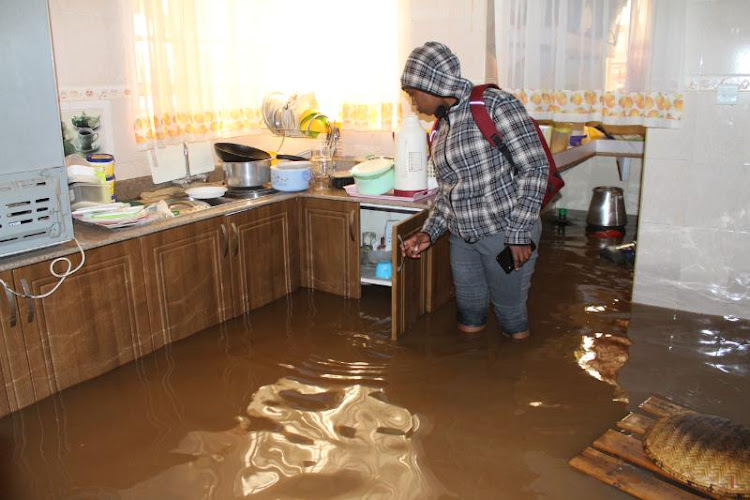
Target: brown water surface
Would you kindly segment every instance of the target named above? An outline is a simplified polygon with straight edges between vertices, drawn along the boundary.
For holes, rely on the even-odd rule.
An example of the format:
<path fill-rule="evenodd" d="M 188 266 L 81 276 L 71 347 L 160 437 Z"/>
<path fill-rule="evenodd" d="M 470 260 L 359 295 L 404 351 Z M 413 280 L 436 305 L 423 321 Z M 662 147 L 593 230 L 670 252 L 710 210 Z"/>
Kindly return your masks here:
<path fill-rule="evenodd" d="M 583 213 L 569 212 L 570 224 L 563 229 L 546 220 L 530 302 L 533 338 L 518 344 L 498 335 L 494 325 L 477 340 L 466 341 L 456 335 L 452 305 L 422 319 L 400 343 L 390 343 L 390 288 L 367 287 L 359 301 L 303 290 L 248 315 L 206 330 L 144 358 L 0 420 L 0 492 L 3 498 L 33 499 L 54 498 L 220 499 L 247 496 L 260 499 L 293 498 L 327 499 L 340 498 L 424 499 L 461 498 L 618 498 L 624 494 L 572 469 L 566 462 L 653 392 L 694 408 L 748 423 L 750 322 L 631 305 L 632 266 L 615 264 L 599 257 L 600 247 L 616 241 L 587 239 L 582 223 Z M 629 226 L 626 240 L 635 233 Z"/>

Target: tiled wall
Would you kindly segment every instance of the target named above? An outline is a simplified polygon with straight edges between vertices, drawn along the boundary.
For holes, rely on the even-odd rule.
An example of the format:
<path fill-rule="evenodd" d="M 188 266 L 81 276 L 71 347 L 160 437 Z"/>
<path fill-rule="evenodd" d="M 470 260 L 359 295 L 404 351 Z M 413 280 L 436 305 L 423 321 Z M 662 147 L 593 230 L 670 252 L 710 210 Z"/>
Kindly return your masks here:
<path fill-rule="evenodd" d="M 686 83 L 690 89 L 685 94 L 685 120 L 682 129 L 650 129 L 647 135 L 633 298 L 635 302 L 702 313 L 750 318 L 750 201 L 750 91 L 750 2 L 743 0 L 693 1 L 688 6 L 688 44 L 686 48 Z M 741 86 L 738 103 L 733 105 L 716 104 L 716 87 L 723 82 L 737 83 Z"/>

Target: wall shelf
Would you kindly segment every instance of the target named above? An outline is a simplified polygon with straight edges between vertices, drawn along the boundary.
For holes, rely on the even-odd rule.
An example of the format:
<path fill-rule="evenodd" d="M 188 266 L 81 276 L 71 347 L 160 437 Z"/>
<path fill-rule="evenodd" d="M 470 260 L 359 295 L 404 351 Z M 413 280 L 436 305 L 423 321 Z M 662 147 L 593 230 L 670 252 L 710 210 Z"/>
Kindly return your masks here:
<path fill-rule="evenodd" d="M 571 168 L 595 156 L 602 156 L 632 158 L 642 158 L 644 150 L 644 141 L 606 140 L 594 140 L 580 146 L 574 147 L 558 153 L 553 154 L 558 171 L 561 172 Z"/>

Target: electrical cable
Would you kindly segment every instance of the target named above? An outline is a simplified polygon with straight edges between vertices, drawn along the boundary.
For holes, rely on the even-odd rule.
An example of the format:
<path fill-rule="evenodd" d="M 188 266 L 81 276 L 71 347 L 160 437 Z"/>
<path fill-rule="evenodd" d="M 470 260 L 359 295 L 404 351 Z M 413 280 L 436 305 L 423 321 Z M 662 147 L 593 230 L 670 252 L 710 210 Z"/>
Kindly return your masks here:
<path fill-rule="evenodd" d="M 81 269 L 81 268 L 85 263 L 86 257 L 83 248 L 75 237 L 74 240 L 81 254 L 81 262 L 74 270 L 71 260 L 67 257 L 59 257 L 51 261 L 49 268 L 51 274 L 59 279 L 58 283 L 50 290 L 44 294 L 38 295 L 27 294 L 19 292 L 10 287 L 4 280 L 0 279 L 0 284 L 8 291 L 14 295 L 22 298 L 43 299 L 53 294 L 62 284 L 66 278 Z M 58 262 L 63 262 L 67 263 L 67 269 L 61 273 L 57 273 L 54 268 Z"/>

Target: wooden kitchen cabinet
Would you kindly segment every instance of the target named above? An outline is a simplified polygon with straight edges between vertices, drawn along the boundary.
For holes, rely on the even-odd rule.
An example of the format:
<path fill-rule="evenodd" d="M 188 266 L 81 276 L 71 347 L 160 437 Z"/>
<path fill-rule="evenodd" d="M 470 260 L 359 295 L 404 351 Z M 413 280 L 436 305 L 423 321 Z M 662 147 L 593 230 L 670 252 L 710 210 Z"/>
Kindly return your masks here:
<path fill-rule="evenodd" d="M 450 264 L 449 239 L 449 233 L 446 232 L 424 253 L 423 258 L 425 258 L 427 269 L 425 289 L 426 298 L 425 303 L 425 313 L 432 313 L 445 305 L 453 299 L 455 295 Z"/>
<path fill-rule="evenodd" d="M 3 301 L 2 318 L 3 348 L 1 356 L 3 375 L 11 411 L 19 409 L 65 388 L 95 377 L 151 352 L 152 346 L 138 241 L 127 241 L 86 251 L 86 263 L 81 269 L 66 278 L 57 290 L 47 297 L 38 299 L 18 298 Z M 41 295 L 51 290 L 60 280 L 50 274 L 50 261 L 12 270 L 12 283 L 16 290 Z M 80 253 L 68 256 L 75 268 L 80 261 Z M 59 264 L 55 269 L 59 272 L 65 268 Z"/>
<path fill-rule="evenodd" d="M 359 204 L 355 202 L 312 198 L 300 198 L 300 230 L 301 286 L 352 298 L 360 298 L 359 245 Z"/>
<path fill-rule="evenodd" d="M 396 340 L 402 335 L 426 312 L 426 290 L 428 271 L 428 259 L 425 254 L 419 259 L 404 258 L 401 255 L 399 242 L 404 240 L 420 230 L 427 217 L 427 211 L 423 211 L 393 226 L 393 232 L 395 236 L 393 240 L 392 269 L 391 322 L 392 326 L 391 334 L 392 340 Z"/>
<path fill-rule="evenodd" d="M 223 218 L 213 218 L 141 237 L 139 241 L 143 260 L 146 289 L 154 350 L 235 316 L 232 292 L 231 264 L 229 232 Z"/>
<path fill-rule="evenodd" d="M 298 199 L 293 199 L 260 207 L 226 217 L 232 243 L 232 274 L 235 303 L 235 315 L 258 308 L 287 295 L 299 288 L 300 282 L 298 232 Z"/>
<path fill-rule="evenodd" d="M 299 254 L 296 240 L 298 218 L 297 199 L 271 204 L 145 236 L 140 239 L 144 262 L 147 291 L 155 349 L 269 303 L 294 291 L 299 287 Z"/>
<path fill-rule="evenodd" d="M 29 404 L 34 401 L 34 395 L 21 326 L 17 298 L 2 288 L 0 299 L 0 375 L 2 383 L 0 390 L 0 416 L 7 414 Z M 14 286 L 12 270 L 0 273 L 0 278 L 10 286 Z"/>

